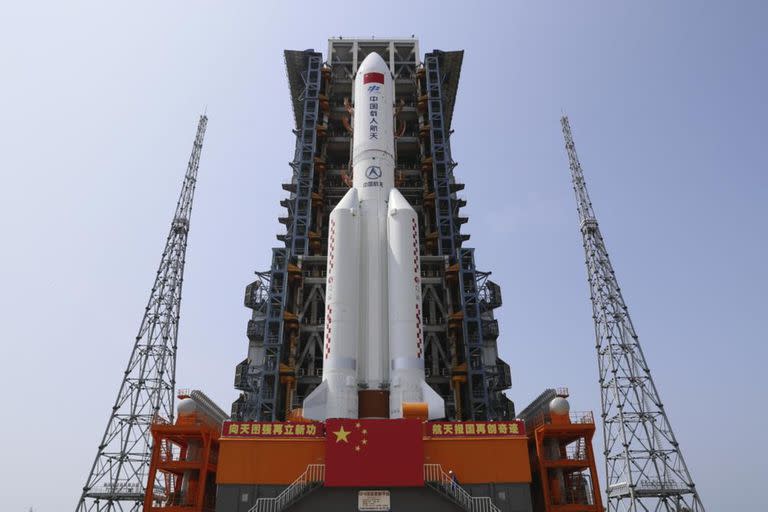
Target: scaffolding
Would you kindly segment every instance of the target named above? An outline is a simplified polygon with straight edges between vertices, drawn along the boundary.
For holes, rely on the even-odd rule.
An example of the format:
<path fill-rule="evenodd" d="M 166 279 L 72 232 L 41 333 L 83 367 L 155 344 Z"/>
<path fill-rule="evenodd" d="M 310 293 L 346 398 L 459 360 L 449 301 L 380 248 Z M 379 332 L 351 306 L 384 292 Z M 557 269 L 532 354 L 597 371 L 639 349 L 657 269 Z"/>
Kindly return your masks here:
<path fill-rule="evenodd" d="M 152 425 L 151 432 L 153 443 L 146 493 L 143 504 L 143 512 L 213 512 L 215 508 L 216 480 L 219 440 L 223 422 L 228 416 L 200 390 L 180 390 L 178 398 L 189 403 L 179 410 L 179 416 L 174 424 L 159 422 Z"/>
<path fill-rule="evenodd" d="M 546 389 L 518 415 L 524 421 L 529 443 L 529 450 L 532 470 L 533 508 L 534 512 L 603 512 L 592 442 L 595 431 L 594 414 L 590 412 L 550 411 L 550 405 L 556 397 L 566 398 L 569 394 L 567 388 Z"/>

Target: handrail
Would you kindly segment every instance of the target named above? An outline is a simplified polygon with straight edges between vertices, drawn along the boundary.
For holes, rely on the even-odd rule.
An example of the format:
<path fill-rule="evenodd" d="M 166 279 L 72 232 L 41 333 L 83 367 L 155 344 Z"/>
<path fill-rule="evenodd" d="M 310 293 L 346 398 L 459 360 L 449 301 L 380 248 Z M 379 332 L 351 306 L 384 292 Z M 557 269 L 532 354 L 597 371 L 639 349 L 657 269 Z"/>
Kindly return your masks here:
<path fill-rule="evenodd" d="M 279 512 L 283 510 L 292 502 L 313 487 L 323 482 L 325 474 L 325 464 L 310 464 L 304 472 L 293 482 L 276 497 L 270 498 L 258 498 L 255 504 L 248 512 Z"/>
<path fill-rule="evenodd" d="M 526 419 L 526 429 L 528 432 L 532 432 L 541 425 L 552 423 L 552 414 L 541 412 Z M 568 413 L 570 424 L 594 424 L 594 414 L 590 411 L 573 411 Z"/>
<path fill-rule="evenodd" d="M 490 497 L 476 497 L 472 496 L 464 489 L 459 485 L 457 481 L 443 471 L 442 466 L 438 464 L 424 464 L 424 481 L 439 489 L 449 496 L 464 509 L 470 512 L 501 512 L 501 510 L 495 505 Z"/>

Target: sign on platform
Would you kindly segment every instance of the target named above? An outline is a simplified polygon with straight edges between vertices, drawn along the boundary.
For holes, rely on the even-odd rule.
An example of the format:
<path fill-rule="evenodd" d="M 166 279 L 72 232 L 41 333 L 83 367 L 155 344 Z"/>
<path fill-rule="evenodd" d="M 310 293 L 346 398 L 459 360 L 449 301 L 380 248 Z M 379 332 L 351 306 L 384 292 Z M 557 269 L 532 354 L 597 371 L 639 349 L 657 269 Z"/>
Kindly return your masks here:
<path fill-rule="evenodd" d="M 358 494 L 358 510 L 362 512 L 365 511 L 390 511 L 390 491 L 386 490 L 372 490 L 368 491 L 362 490 Z"/>
<path fill-rule="evenodd" d="M 268 422 L 244 422 L 226 421 L 223 426 L 222 437 L 266 437 L 273 438 L 277 437 L 284 438 L 313 438 L 324 437 L 325 433 L 323 424 L 314 422 L 310 423 Z"/>
<path fill-rule="evenodd" d="M 525 426 L 523 422 L 519 420 L 512 420 L 501 422 L 479 422 L 475 421 L 459 422 L 430 422 L 426 424 L 426 435 L 433 437 L 487 437 L 510 436 L 520 436 L 525 435 Z"/>

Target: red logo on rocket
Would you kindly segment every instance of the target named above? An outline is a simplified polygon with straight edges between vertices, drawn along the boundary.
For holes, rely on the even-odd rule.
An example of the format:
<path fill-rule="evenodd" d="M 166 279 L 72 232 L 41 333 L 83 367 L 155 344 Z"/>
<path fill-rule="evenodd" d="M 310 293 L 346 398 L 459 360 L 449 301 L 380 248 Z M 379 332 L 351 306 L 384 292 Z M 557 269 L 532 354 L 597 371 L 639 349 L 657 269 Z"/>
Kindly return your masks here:
<path fill-rule="evenodd" d="M 369 73 L 365 73 L 363 77 L 363 84 L 373 83 L 377 83 L 384 84 L 384 74 L 377 72 L 371 72 Z"/>

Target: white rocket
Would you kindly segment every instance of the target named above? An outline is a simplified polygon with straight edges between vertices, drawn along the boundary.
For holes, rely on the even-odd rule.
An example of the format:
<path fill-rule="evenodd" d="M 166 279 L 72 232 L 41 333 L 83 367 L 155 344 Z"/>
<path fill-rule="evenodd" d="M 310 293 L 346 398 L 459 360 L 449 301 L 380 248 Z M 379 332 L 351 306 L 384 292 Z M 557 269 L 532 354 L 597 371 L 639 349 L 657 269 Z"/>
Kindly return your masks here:
<path fill-rule="evenodd" d="M 323 381 L 303 402 L 303 416 L 312 419 L 375 417 L 387 417 L 386 398 L 388 389 L 388 417 L 403 418 L 403 403 L 426 404 L 430 420 L 445 417 L 443 399 L 425 382 L 418 222 L 417 214 L 394 185 L 394 90 L 392 76 L 385 61 L 376 53 L 372 53 L 363 60 L 356 74 L 354 90 L 353 185 L 330 214 L 328 246 Z"/>

